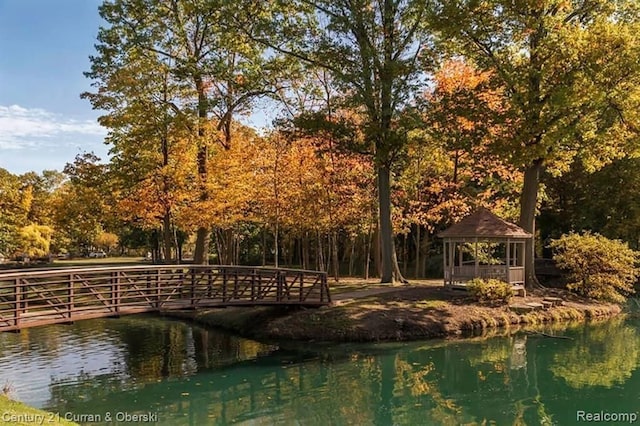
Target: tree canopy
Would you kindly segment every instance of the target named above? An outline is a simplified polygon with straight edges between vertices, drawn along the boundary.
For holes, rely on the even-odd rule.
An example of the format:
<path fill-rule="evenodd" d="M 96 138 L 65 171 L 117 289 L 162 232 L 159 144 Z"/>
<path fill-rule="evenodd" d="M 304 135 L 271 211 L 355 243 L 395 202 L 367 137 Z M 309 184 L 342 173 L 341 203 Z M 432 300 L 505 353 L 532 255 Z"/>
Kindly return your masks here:
<path fill-rule="evenodd" d="M 291 1 L 105 0 L 99 10 L 103 21 L 86 75 L 94 86 L 82 95 L 102 114 L 99 121 L 108 131 L 109 157 L 102 160 L 89 153 L 79 155 L 62 171 L 16 175 L 0 169 L 0 252 L 9 256 L 38 249 L 82 254 L 94 249 L 151 254 L 156 261 L 179 262 L 190 256 L 196 263 L 272 264 L 329 270 L 337 280 L 341 274 L 378 275 L 383 282 L 442 273 L 441 247 L 435 235 L 477 207 L 486 207 L 535 235 L 538 249 L 565 232 L 589 230 L 639 246 L 635 189 L 640 122 L 640 10 L 635 1 L 539 1 L 297 0 Z M 525 254 L 532 284 L 535 244 L 531 241 Z M 263 115 L 277 118 L 269 125 L 255 125 Z M 597 194 L 606 190 L 612 196 L 605 201 Z M 593 209 L 586 214 L 581 203 Z"/>

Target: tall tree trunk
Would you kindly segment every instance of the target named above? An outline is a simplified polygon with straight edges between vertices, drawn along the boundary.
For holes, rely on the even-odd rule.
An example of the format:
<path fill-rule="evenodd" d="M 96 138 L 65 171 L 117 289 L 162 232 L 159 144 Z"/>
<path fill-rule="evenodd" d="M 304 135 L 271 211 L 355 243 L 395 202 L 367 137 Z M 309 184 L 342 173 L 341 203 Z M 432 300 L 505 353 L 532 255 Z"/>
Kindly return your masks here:
<path fill-rule="evenodd" d="M 417 223 L 416 235 L 416 239 L 415 243 L 416 247 L 415 269 L 414 276 L 417 279 L 419 279 L 421 275 L 420 272 L 420 264 L 421 242 L 421 225 Z"/>
<path fill-rule="evenodd" d="M 241 239 L 236 236 L 235 239 L 235 255 L 234 264 L 239 265 L 241 260 L 240 258 L 241 256 Z"/>
<path fill-rule="evenodd" d="M 267 246 L 267 241 L 266 243 L 267 238 L 266 233 L 267 231 L 265 226 L 262 231 L 262 267 L 266 266 L 266 254 L 268 249 Z"/>
<path fill-rule="evenodd" d="M 349 277 L 353 277 L 354 275 L 355 254 L 355 250 L 357 241 L 357 236 L 354 240 L 353 238 L 350 250 L 349 261 L 348 273 Z"/>
<path fill-rule="evenodd" d="M 337 233 L 335 230 L 331 232 L 330 236 L 331 250 L 332 254 L 333 270 L 334 279 L 337 283 L 339 280 L 339 260 L 338 247 L 338 243 L 337 239 L 338 239 Z"/>
<path fill-rule="evenodd" d="M 364 279 L 368 281 L 370 270 L 371 253 L 373 234 L 372 230 L 372 226 L 373 225 L 369 224 L 365 245 L 364 256 L 365 261 L 364 270 Z"/>
<path fill-rule="evenodd" d="M 208 145 L 205 139 L 205 126 L 207 118 L 207 100 L 204 83 L 201 75 L 195 74 L 194 80 L 198 96 L 198 103 L 197 107 L 198 113 L 198 142 L 197 161 L 198 175 L 199 173 L 200 197 L 201 201 L 206 201 L 208 197 L 206 186 L 208 175 L 207 171 L 208 149 Z M 199 264 L 209 264 L 209 229 L 204 226 L 200 226 L 197 230 L 194 254 L 194 263 Z"/>
<path fill-rule="evenodd" d="M 279 268 L 279 222 L 277 216 L 276 219 L 274 229 L 274 262 L 275 268 Z"/>
<path fill-rule="evenodd" d="M 293 265 L 294 257 L 295 243 L 295 239 L 291 238 L 290 234 L 286 239 L 287 241 L 287 250 L 285 254 L 285 263 L 287 267 L 292 267 Z"/>
<path fill-rule="evenodd" d="M 524 257 L 524 265 L 526 273 L 525 282 L 527 288 L 535 288 L 540 286 L 535 274 L 535 225 L 537 198 L 540 180 L 540 173 L 542 169 L 542 159 L 536 159 L 525 170 L 523 187 L 521 199 L 521 206 L 519 224 L 524 230 L 532 234 L 532 238 L 526 241 Z"/>
<path fill-rule="evenodd" d="M 381 250 L 379 223 L 377 223 L 372 237 L 372 243 L 373 243 L 371 256 L 373 256 L 375 269 L 378 278 L 382 276 Z"/>
<path fill-rule="evenodd" d="M 309 237 L 308 232 L 305 232 L 303 237 L 302 240 L 302 257 L 303 269 L 310 269 L 310 264 L 309 253 L 310 249 L 309 244 Z"/>
<path fill-rule="evenodd" d="M 163 234 L 164 256 L 164 261 L 167 263 L 172 263 L 172 239 L 173 239 L 171 223 L 171 218 L 170 214 L 167 210 L 163 217 Z"/>
<path fill-rule="evenodd" d="M 421 277 L 425 277 L 426 273 L 428 257 L 427 253 L 428 253 L 429 244 L 428 233 L 426 233 L 422 238 L 422 245 L 421 245 L 423 257 L 422 255 L 422 263 L 420 267 L 419 274 Z"/>
<path fill-rule="evenodd" d="M 391 214 L 390 169 L 386 166 L 382 165 L 378 167 L 379 210 L 380 219 L 380 240 L 381 262 L 381 283 L 393 283 L 394 261 L 394 253 L 393 234 Z"/>
<path fill-rule="evenodd" d="M 183 260 L 182 241 L 178 239 L 178 234 L 177 229 L 174 225 L 173 228 L 173 239 L 176 251 L 176 262 L 177 264 L 181 264 Z"/>
<path fill-rule="evenodd" d="M 402 272 L 404 276 L 405 274 L 406 276 L 409 258 L 408 250 L 409 252 L 408 243 L 409 239 L 408 235 L 404 234 L 402 240 L 403 245 L 402 252 Z"/>
<path fill-rule="evenodd" d="M 393 272 L 395 281 L 402 282 L 400 283 L 408 284 L 408 280 L 404 277 L 401 270 L 400 269 L 396 254 L 395 245 L 393 245 L 392 255 L 393 267 Z"/>
<path fill-rule="evenodd" d="M 234 264 L 235 254 L 235 234 L 233 228 L 228 229 L 224 229 L 223 234 L 225 242 L 225 264 Z"/>
<path fill-rule="evenodd" d="M 317 269 L 321 271 L 325 271 L 325 264 L 324 255 L 323 240 L 321 235 L 319 231 L 317 231 L 317 264 Z"/>

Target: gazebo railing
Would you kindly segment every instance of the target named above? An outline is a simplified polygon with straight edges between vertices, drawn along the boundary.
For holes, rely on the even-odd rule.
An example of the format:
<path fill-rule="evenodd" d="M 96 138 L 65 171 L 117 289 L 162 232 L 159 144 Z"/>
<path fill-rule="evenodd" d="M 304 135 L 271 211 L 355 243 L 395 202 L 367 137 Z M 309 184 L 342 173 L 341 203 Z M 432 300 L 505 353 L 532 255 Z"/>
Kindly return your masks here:
<path fill-rule="evenodd" d="M 474 278 L 491 279 L 497 279 L 511 283 L 524 283 L 524 266 L 512 266 L 508 267 L 505 265 L 478 265 L 476 270 L 476 265 L 463 265 L 461 266 L 454 266 L 452 269 L 452 276 L 449 276 L 449 271 L 445 269 L 445 279 L 449 282 L 461 282 L 468 281 Z"/>

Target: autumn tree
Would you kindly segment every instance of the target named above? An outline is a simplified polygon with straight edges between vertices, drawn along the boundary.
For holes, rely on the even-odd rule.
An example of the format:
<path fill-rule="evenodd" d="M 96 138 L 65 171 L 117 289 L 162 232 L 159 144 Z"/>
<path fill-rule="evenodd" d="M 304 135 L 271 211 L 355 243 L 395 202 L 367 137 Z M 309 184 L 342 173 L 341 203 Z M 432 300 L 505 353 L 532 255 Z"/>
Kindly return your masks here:
<path fill-rule="evenodd" d="M 328 70 L 320 68 L 311 68 L 304 83 L 294 90 L 288 90 L 295 96 L 295 100 L 287 110 L 291 115 L 291 120 L 279 120 L 279 130 L 298 146 L 311 148 L 317 158 L 315 162 L 316 181 L 320 183 L 320 192 L 309 191 L 311 195 L 303 202 L 307 205 L 320 207 L 322 220 L 318 220 L 318 212 L 309 211 L 309 215 L 314 218 L 316 232 L 328 232 L 330 261 L 334 278 L 337 282 L 339 275 L 339 232 L 347 232 L 351 239 L 348 243 L 353 251 L 355 247 L 355 238 L 372 222 L 371 213 L 374 209 L 365 193 L 369 189 L 367 183 L 369 177 L 374 177 L 375 173 L 370 168 L 373 156 L 370 152 L 363 153 L 358 152 L 363 140 L 361 127 L 363 118 L 357 111 L 345 104 L 345 97 L 339 92 L 340 84 Z M 355 211 L 360 216 L 359 220 L 353 216 Z M 374 212 L 373 222 L 377 222 L 377 216 Z"/>
<path fill-rule="evenodd" d="M 239 11 L 237 3 L 217 1 L 205 2 L 194 0 L 114 0 L 104 2 L 99 13 L 108 25 L 100 29 L 97 48 L 99 54 L 92 58 L 92 69 L 86 76 L 95 80 L 99 92 L 90 97 L 95 107 L 110 110 L 112 106 L 107 102 L 97 102 L 105 91 L 116 97 L 124 95 L 120 87 L 110 84 L 115 75 L 131 66 L 131 52 L 168 65 L 171 77 L 183 90 L 181 101 L 158 99 L 178 114 L 188 117 L 196 148 L 196 165 L 201 201 L 206 201 L 209 195 L 207 191 L 211 142 L 218 142 L 227 149 L 231 136 L 231 123 L 235 114 L 248 111 L 256 98 L 277 91 L 277 79 L 271 76 L 283 69 L 276 55 L 265 55 L 262 46 L 247 43 L 244 36 L 226 23 Z M 209 224 L 202 222 L 198 225 L 195 261 L 200 263 L 207 262 Z M 217 118 L 216 132 L 207 132 L 211 116 Z M 135 85 L 135 80 L 124 84 Z"/>
<path fill-rule="evenodd" d="M 561 175 L 573 161 L 582 161 L 592 170 L 633 150 L 632 144 L 637 141 L 638 105 L 640 98 L 637 91 L 640 75 L 637 59 L 639 52 L 638 11 L 634 1 L 615 2 L 604 0 L 571 2 L 555 0 L 514 2 L 500 0 L 484 2 L 465 1 L 438 2 L 430 21 L 448 50 L 474 60 L 481 70 L 490 71 L 508 100 L 509 122 L 512 129 L 508 138 L 496 138 L 496 149 L 524 172 L 519 221 L 524 230 L 535 233 L 535 221 L 541 172 L 546 169 Z M 527 285 L 535 285 L 533 240 L 526 250 Z"/>
<path fill-rule="evenodd" d="M 509 130 L 504 121 L 503 93 L 500 87 L 494 87 L 489 72 L 481 72 L 471 64 L 459 59 L 444 61 L 432 77 L 432 84 L 424 91 L 424 95 L 417 103 L 419 118 L 423 125 L 409 132 L 407 150 L 399 162 L 399 175 L 393 189 L 394 227 L 403 238 L 402 262 L 405 267 L 411 258 L 415 258 L 415 276 L 423 275 L 426 269 L 427 253 L 434 245 L 429 241 L 437 232 L 463 217 L 478 206 L 484 206 L 507 217 L 514 217 L 521 175 L 514 167 L 492 151 L 492 143 L 496 135 L 500 136 Z"/>
<path fill-rule="evenodd" d="M 145 229 L 161 229 L 164 260 L 171 263 L 177 254 L 176 233 L 176 218 L 179 209 L 190 199 L 196 198 L 197 189 L 193 183 L 196 177 L 195 168 L 195 148 L 188 118 L 170 108 L 169 103 L 178 102 L 181 90 L 169 77 L 169 66 L 162 62 L 151 62 L 148 58 L 140 56 L 135 68 L 132 58 L 131 69 L 122 69 L 118 76 L 125 79 L 133 77 L 128 73 L 134 71 L 136 86 L 129 85 L 124 81 L 119 90 L 127 95 L 108 116 L 101 118 L 102 123 L 110 129 L 106 141 L 112 145 L 111 167 L 113 183 L 118 192 L 120 217 Z M 144 68 L 143 72 L 135 72 L 138 67 Z M 117 75 L 111 81 L 117 84 Z"/>
<path fill-rule="evenodd" d="M 108 232 L 100 232 L 96 237 L 93 242 L 94 246 L 106 251 L 108 253 L 114 250 L 117 246 L 119 242 L 119 238 L 116 234 Z"/>
<path fill-rule="evenodd" d="M 53 231 L 51 227 L 44 225 L 38 225 L 32 224 L 20 228 L 18 235 L 18 245 L 20 253 L 21 253 L 31 258 L 36 258 L 43 257 L 48 255 Z"/>
<path fill-rule="evenodd" d="M 405 132 L 399 124 L 400 113 L 411 99 L 420 74 L 419 59 L 427 53 L 428 36 L 424 30 L 427 4 L 423 2 L 392 0 L 364 1 L 318 1 L 291 2 L 286 13 L 276 13 L 264 9 L 261 3 L 246 4 L 247 14 L 264 17 L 264 25 L 247 27 L 253 38 L 275 50 L 331 72 L 353 107 L 362 111 L 365 117 L 363 125 L 364 143 L 360 148 L 374 155 L 378 180 L 379 214 L 382 255 L 382 282 L 393 282 L 395 254 L 391 216 L 391 184 L 392 166 L 406 142 Z"/>

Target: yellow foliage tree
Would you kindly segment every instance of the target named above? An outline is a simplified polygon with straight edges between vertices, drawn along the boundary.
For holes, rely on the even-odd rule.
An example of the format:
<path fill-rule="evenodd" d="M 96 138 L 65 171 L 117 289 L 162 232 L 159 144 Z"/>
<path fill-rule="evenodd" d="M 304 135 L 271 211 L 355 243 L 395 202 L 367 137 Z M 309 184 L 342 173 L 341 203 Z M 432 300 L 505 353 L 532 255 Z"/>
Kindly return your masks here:
<path fill-rule="evenodd" d="M 113 250 L 118 246 L 119 240 L 118 236 L 112 233 L 106 232 L 101 232 L 94 241 L 94 245 L 99 248 L 109 252 Z"/>
<path fill-rule="evenodd" d="M 19 246 L 22 253 L 31 258 L 42 257 L 49 255 L 49 250 L 53 229 L 48 226 L 34 224 L 30 224 L 21 228 L 19 232 Z"/>

